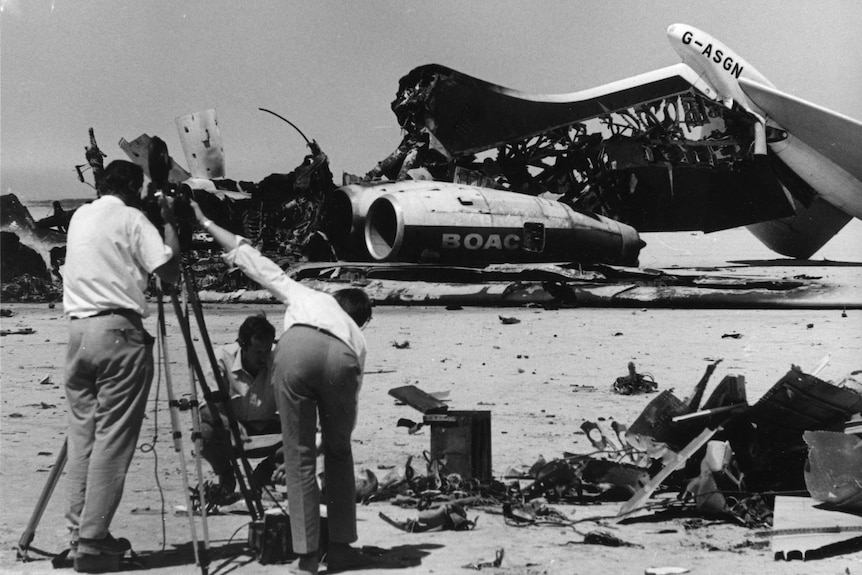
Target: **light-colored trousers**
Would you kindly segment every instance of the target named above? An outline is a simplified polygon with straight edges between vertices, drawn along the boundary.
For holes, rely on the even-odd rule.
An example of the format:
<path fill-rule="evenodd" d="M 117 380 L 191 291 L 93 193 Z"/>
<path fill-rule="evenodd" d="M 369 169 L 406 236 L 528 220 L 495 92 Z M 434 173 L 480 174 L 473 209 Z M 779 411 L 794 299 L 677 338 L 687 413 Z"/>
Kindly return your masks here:
<path fill-rule="evenodd" d="M 117 314 L 97 317 L 70 320 L 70 334 L 66 362 L 66 394 L 69 407 L 68 428 L 67 496 L 68 500 L 67 518 L 71 529 L 78 528 L 81 538 L 100 539 L 108 535 L 110 524 L 122 497 L 126 475 L 134 453 L 142 424 L 154 369 L 152 347 L 153 339 L 143 328 L 140 318 L 130 319 Z"/>
<path fill-rule="evenodd" d="M 361 380 L 361 368 L 355 355 L 348 346 L 334 336 L 306 326 L 295 325 L 282 335 L 276 347 L 272 377 L 282 425 L 288 503 L 294 552 L 304 555 L 318 551 L 320 535 L 320 493 L 316 478 L 316 429 L 319 415 L 322 434 L 325 475 L 324 501 L 327 506 L 328 535 L 330 542 L 351 543 L 357 540 L 355 489 L 351 436 L 356 421 L 358 388 Z"/>

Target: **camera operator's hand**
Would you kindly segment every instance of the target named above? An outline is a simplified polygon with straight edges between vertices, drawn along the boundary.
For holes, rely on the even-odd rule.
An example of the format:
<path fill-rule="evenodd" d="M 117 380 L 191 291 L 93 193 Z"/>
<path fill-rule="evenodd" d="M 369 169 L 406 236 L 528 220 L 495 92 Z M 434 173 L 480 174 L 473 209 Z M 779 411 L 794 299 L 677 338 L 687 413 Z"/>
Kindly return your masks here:
<path fill-rule="evenodd" d="M 204 225 L 208 219 L 201 209 L 198 203 L 194 200 L 190 198 L 189 201 L 191 207 L 194 213 L 197 222 L 200 227 L 204 227 Z"/>
<path fill-rule="evenodd" d="M 163 194 L 159 198 L 160 214 L 165 225 L 171 225 L 175 227 L 177 224 L 174 212 L 174 198 Z"/>

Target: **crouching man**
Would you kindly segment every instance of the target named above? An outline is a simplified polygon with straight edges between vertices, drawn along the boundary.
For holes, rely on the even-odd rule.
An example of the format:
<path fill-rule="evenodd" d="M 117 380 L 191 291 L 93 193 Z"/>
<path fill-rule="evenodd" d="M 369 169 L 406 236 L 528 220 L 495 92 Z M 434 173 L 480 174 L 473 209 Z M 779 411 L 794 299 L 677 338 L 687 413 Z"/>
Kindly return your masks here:
<path fill-rule="evenodd" d="M 254 480 L 258 487 L 271 481 L 272 474 L 283 460 L 281 453 L 281 429 L 273 387 L 270 381 L 275 333 L 274 328 L 263 315 L 248 316 L 240 326 L 236 342 L 217 348 L 216 355 L 219 372 L 229 391 L 231 408 L 244 441 L 250 442 L 252 436 L 273 435 L 274 439 L 255 449 L 244 446 L 247 457 L 266 457 L 255 473 Z M 216 425 L 209 407 L 202 407 L 201 412 L 201 434 L 203 442 L 201 454 L 209 463 L 219 479 L 218 489 L 208 494 L 213 503 L 226 506 L 240 498 L 235 492 L 236 482 L 231 459 L 237 455 L 231 440 L 229 424 L 223 409 L 219 414 L 222 424 Z M 214 381 L 213 374 L 209 373 L 209 380 Z"/>

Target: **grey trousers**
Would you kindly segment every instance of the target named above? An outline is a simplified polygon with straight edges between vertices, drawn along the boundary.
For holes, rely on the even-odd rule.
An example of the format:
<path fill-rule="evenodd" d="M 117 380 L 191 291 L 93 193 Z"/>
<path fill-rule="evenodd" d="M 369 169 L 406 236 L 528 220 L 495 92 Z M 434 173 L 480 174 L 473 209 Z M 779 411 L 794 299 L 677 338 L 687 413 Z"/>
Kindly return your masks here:
<path fill-rule="evenodd" d="M 281 420 L 284 446 L 286 481 L 293 549 L 297 554 L 309 554 L 318 550 L 320 535 L 320 493 L 316 479 L 316 432 L 318 416 L 322 433 L 325 474 L 324 501 L 327 507 L 329 541 L 352 544 L 357 539 L 355 489 L 351 436 L 356 422 L 358 389 L 361 379 L 361 368 L 355 354 L 342 342 L 333 336 L 306 326 L 296 325 L 285 332 L 277 344 L 273 367 L 273 382 Z"/>
<path fill-rule="evenodd" d="M 70 320 L 70 334 L 66 362 L 66 394 L 69 408 L 68 421 L 68 461 L 66 466 L 68 507 L 66 516 L 71 529 L 78 529 L 81 538 L 100 539 L 108 535 L 110 524 L 122 497 L 126 475 L 134 453 L 142 424 L 154 369 L 152 348 L 154 339 L 143 328 L 140 318 L 128 318 L 117 314 L 91 318 Z"/>

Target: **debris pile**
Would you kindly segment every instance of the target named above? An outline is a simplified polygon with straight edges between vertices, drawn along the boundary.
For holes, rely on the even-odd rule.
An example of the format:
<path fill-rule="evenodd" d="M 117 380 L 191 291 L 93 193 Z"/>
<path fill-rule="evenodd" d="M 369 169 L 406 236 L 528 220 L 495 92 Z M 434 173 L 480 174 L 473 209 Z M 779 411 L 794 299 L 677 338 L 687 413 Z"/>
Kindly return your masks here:
<path fill-rule="evenodd" d="M 577 522 L 553 508 L 554 504 L 584 505 L 605 502 L 623 502 L 616 515 L 590 519 L 601 521 L 636 522 L 645 514 L 660 512 L 663 517 L 696 517 L 729 522 L 750 528 L 766 528 L 765 536 L 782 535 L 784 528 L 775 523 L 774 514 L 783 497 L 807 493 L 824 508 L 858 515 L 862 508 L 862 443 L 853 430 L 862 413 L 862 386 L 852 377 L 834 385 L 793 366 L 754 405 L 747 402 L 744 376 L 728 375 L 721 380 L 707 400 L 701 403 L 708 380 L 721 360 L 711 363 L 689 398 L 682 400 L 666 389 L 651 400 L 629 428 L 615 421 L 585 421 L 580 427 L 595 451 L 587 453 L 567 453 L 550 461 L 540 457 L 531 466 L 509 469 L 502 480 L 471 478 L 471 472 L 449 473 L 451 453 L 437 449 L 426 453 L 426 475 L 418 475 L 409 460 L 402 474 L 394 471 L 363 494 L 362 502 L 388 500 L 397 505 L 420 510 L 418 520 L 397 521 L 384 516 L 385 521 L 408 532 L 439 528 L 456 528 L 444 519 L 454 514 L 467 522 L 465 508 L 484 507 L 487 512 L 501 512 L 509 526 L 525 526 L 546 524 L 572 526 Z M 439 423 L 444 415 L 482 413 L 478 412 L 450 412 L 445 404 L 411 385 L 391 390 L 389 394 L 424 413 L 425 423 Z M 600 537 L 600 531 L 581 535 Z M 630 376 L 637 373 L 630 362 Z M 446 433 L 458 433 L 450 427 Z"/>
<path fill-rule="evenodd" d="M 257 182 L 242 182 L 224 178 L 173 183 L 173 193 L 195 199 L 214 220 L 227 229 L 248 238 L 274 261 L 286 268 L 305 261 L 329 261 L 335 258 L 324 232 L 327 215 L 326 196 L 335 188 L 327 156 L 315 142 L 311 140 L 309 153 L 298 167 L 289 173 L 274 173 Z M 57 301 L 62 291 L 60 269 L 65 258 L 65 233 L 74 210 L 66 210 L 56 201 L 54 214 L 37 222 L 13 193 L 0 196 L 2 203 L 2 252 L 3 258 L 2 297 L 3 301 Z M 194 233 L 190 221 L 180 221 L 180 234 L 184 244 L 185 258 L 199 280 L 201 289 L 225 292 L 259 287 L 240 273 L 231 273 L 220 257 L 211 255 L 212 244 Z M 143 211 L 152 219 L 159 220 L 157 201 L 151 196 L 144 203 Z M 87 160 L 91 161 L 92 149 L 98 149 L 91 131 L 91 146 L 87 148 Z M 139 151 L 142 142 L 130 143 Z M 148 142 L 153 140 L 145 135 L 138 139 Z"/>
<path fill-rule="evenodd" d="M 18 234 L 12 231 L 5 231 L 8 227 L 4 225 L 4 231 L 0 232 L 0 298 L 4 301 L 58 301 L 60 297 L 60 290 L 54 284 L 43 257 L 34 249 L 22 243 Z M 3 197 L 3 204 L 14 205 L 18 202 L 16 197 L 12 194 Z M 4 219 L 10 216 L 5 212 Z"/>
<path fill-rule="evenodd" d="M 180 134 L 191 173 L 171 160 L 171 193 L 194 198 L 215 222 L 247 238 L 275 263 L 299 273 L 296 267 L 309 262 L 364 261 L 370 258 L 363 234 L 369 205 L 339 196 L 343 188 L 371 189 L 393 182 L 430 185 L 442 197 L 437 181 L 530 195 L 558 195 L 566 210 L 580 210 L 618 220 L 641 231 L 684 229 L 722 229 L 748 223 L 750 218 L 778 217 L 785 212 L 754 215 L 751 200 L 729 203 L 748 206 L 742 213 L 692 209 L 711 202 L 685 202 L 685 209 L 666 210 L 655 195 L 668 171 L 677 179 L 688 173 L 687 187 L 700 191 L 699 178 L 709 175 L 709 187 L 723 190 L 746 188 L 716 183 L 739 175 L 739 166 L 747 162 L 738 138 L 747 132 L 736 117 L 726 118 L 725 132 L 693 143 L 679 137 L 682 124 L 701 125 L 706 116 L 723 115 L 723 109 L 707 99 L 695 100 L 691 94 L 598 116 L 592 123 L 549 121 L 540 105 L 539 130 L 524 138 L 523 126 L 490 119 L 503 110 L 485 84 L 440 66 L 425 66 L 403 76 L 392 108 L 406 134 L 397 149 L 362 177 L 344 174 L 341 189 L 335 185 L 327 157 L 315 140 L 306 139 L 310 152 L 292 172 L 271 174 L 256 182 L 225 178 L 223 161 L 211 172 L 201 157 L 189 153 L 184 133 Z M 570 251 L 571 242 L 553 261 L 579 260 L 590 269 L 543 269 L 532 265 L 508 271 L 474 268 L 493 254 L 509 264 L 528 253 L 551 257 L 554 244 L 542 224 L 528 221 L 531 232 L 504 238 L 492 224 L 484 249 L 478 250 L 480 235 L 468 234 L 471 272 L 445 265 L 434 270 L 371 265 L 324 272 L 310 282 L 360 282 L 378 304 L 511 305 L 539 304 L 549 308 L 584 306 L 678 306 L 681 300 L 688 307 L 859 306 L 855 292 L 838 293 L 826 304 L 826 290 L 841 292 L 840 286 L 820 285 L 817 278 L 769 279 L 732 275 L 647 272 L 594 264 L 598 261 L 634 266 L 642 241 L 625 241 L 631 250 L 597 239 L 584 252 Z M 238 291 L 262 291 L 242 274 L 230 272 L 219 257 L 210 257 L 213 244 L 183 217 L 179 225 L 187 263 L 197 274 L 209 301 L 233 301 Z M 52 216 L 12 229 L 26 246 L 36 247 L 52 272 L 45 282 L 60 283 L 66 231 L 72 212 L 56 204 Z M 416 254 L 400 243 L 385 249 L 393 261 L 436 261 L 441 251 L 421 244 L 411 235 L 408 243 Z M 465 108 L 464 117 L 454 117 L 442 103 L 468 95 L 491 107 L 479 130 L 466 129 L 478 120 Z M 4 291 L 5 300 L 51 299 L 58 286 L 37 286 L 27 279 Z M 121 149 L 147 172 L 149 148 L 158 138 L 143 134 L 131 142 L 120 140 Z M 91 128 L 85 163 L 75 167 L 84 184 L 83 169 L 91 169 L 97 191 L 105 155 L 98 147 Z M 693 112 L 682 122 L 667 115 L 672 100 Z M 381 242 L 392 241 L 394 223 L 381 216 Z M 765 194 L 754 202 L 764 211 L 780 204 Z M 154 221 L 160 216 L 153 197 L 144 209 Z M 650 391 L 636 386 L 620 383 L 619 393 Z M 518 214 L 522 208 L 506 201 L 499 210 Z M 497 250 L 509 241 L 525 243 L 522 249 Z M 205 140 L 204 156 L 222 147 Z M 597 127 L 612 128 L 612 137 L 606 138 Z M 191 117 L 215 117 L 214 109 Z M 707 224 L 713 215 L 722 221 Z"/>

